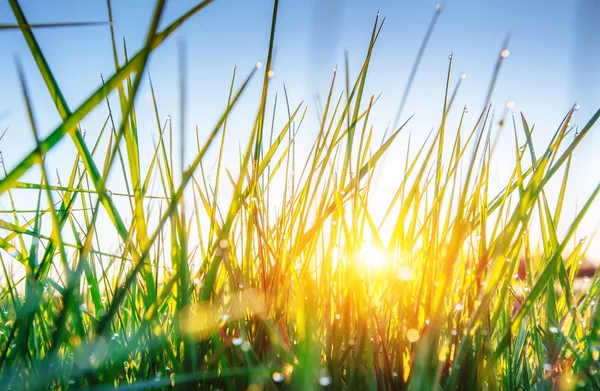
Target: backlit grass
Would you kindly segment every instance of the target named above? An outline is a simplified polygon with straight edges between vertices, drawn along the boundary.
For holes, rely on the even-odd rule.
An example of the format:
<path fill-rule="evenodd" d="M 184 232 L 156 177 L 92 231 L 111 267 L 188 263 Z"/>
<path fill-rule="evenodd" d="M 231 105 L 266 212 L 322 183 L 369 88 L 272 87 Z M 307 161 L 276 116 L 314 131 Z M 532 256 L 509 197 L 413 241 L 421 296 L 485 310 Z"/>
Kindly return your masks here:
<path fill-rule="evenodd" d="M 44 138 L 37 133 L 37 117 L 30 104 L 27 79 L 20 70 L 23 97 L 36 147 L 19 162 L 7 162 L 0 191 L 13 208 L 2 212 L 0 223 L 0 389 L 277 389 L 382 389 L 441 390 L 470 389 L 501 390 L 600 389 L 598 346 L 600 314 L 597 305 L 600 283 L 596 274 L 582 289 L 575 280 L 589 241 L 578 241 L 576 230 L 600 190 L 599 184 L 573 217 L 562 214 L 572 156 L 600 115 L 600 110 L 577 133 L 571 123 L 577 107 L 569 109 L 546 147 L 534 149 L 531 125 L 523 115 L 497 117 L 489 99 L 507 49 L 501 48 L 487 97 L 473 127 L 462 122 L 468 110 L 454 100 L 463 76 L 454 74 L 449 57 L 446 91 L 440 122 L 422 145 L 406 145 L 405 165 L 395 168 L 397 185 L 381 216 L 375 214 L 373 176 L 385 167 L 382 158 L 411 120 L 401 116 L 408 89 L 392 122 L 401 122 L 380 141 L 375 139 L 370 116 L 378 97 L 364 95 L 370 61 L 384 20 L 377 16 L 362 68 L 355 75 L 334 71 L 309 155 L 296 155 L 296 142 L 305 136 L 307 105 L 291 106 L 285 92 L 276 99 L 269 93 L 278 4 L 275 0 L 267 62 L 250 70 L 234 69 L 228 99 L 209 134 L 197 135 L 195 156 L 185 158 L 184 150 L 173 151 L 173 140 L 183 135 L 161 111 L 152 89 L 156 121 L 154 150 L 140 150 L 134 99 L 147 73 L 148 58 L 177 28 L 213 1 L 207 0 L 159 31 L 165 0 L 159 0 L 142 49 L 119 62 L 123 49 L 112 36 L 115 70 L 78 108 L 68 106 L 18 1 L 9 0 L 18 25 L 25 39 L 63 122 Z M 224 156 L 228 119 L 250 82 L 262 83 L 262 94 L 235 167 L 226 166 Z M 514 154 L 505 162 L 513 173 L 498 193 L 489 186 L 495 141 L 492 125 L 514 133 Z M 44 156 L 65 138 L 78 149 L 68 178 L 56 184 Z M 96 139 L 84 138 L 78 124 L 95 108 L 106 111 Z M 441 7 L 436 12 L 416 60 L 409 87 Z M 203 165 L 209 149 L 220 153 L 214 171 Z M 181 115 L 185 115 L 185 67 L 180 67 Z M 26 192 L 36 203 L 19 210 L 14 200 Z M 23 175 L 35 166 L 41 170 L 38 181 L 24 182 Z M 108 176 L 122 179 L 124 189 L 107 189 Z M 279 128 L 272 119 L 275 112 L 287 114 L 287 122 Z M 558 195 L 545 196 L 548 182 L 559 183 Z M 100 214 L 108 216 L 111 233 L 97 225 Z M 117 108 L 107 97 L 113 90 L 119 95 Z M 461 114 L 457 124 L 446 120 L 453 111 Z M 523 260 L 527 274 L 514 276 Z M 225 203 L 223 193 L 233 196 Z"/>

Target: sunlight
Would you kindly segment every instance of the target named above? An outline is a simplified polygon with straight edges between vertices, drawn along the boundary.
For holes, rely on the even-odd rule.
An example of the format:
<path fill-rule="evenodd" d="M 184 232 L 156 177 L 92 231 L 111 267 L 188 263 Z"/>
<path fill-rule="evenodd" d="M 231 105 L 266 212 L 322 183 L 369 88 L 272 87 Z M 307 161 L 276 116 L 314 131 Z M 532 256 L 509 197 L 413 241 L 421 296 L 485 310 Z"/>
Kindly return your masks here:
<path fill-rule="evenodd" d="M 391 258 L 388 253 L 386 253 L 384 249 L 371 243 L 366 243 L 361 248 L 359 256 L 359 260 L 367 267 L 377 269 L 381 269 L 391 264 Z"/>

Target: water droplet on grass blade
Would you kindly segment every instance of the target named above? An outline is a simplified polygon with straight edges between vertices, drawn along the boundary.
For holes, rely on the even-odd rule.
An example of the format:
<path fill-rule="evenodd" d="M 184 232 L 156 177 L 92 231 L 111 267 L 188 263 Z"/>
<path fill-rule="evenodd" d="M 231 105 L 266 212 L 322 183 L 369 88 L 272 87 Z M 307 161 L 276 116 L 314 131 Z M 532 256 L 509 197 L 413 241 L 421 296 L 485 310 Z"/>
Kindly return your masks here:
<path fill-rule="evenodd" d="M 325 387 L 330 385 L 331 383 L 331 377 L 328 370 L 326 369 L 321 369 L 319 373 L 318 382 L 321 386 Z"/>
<path fill-rule="evenodd" d="M 406 334 L 406 336 L 409 341 L 409 342 L 413 343 L 419 340 L 420 336 L 418 331 L 415 329 L 409 329 Z"/>
<path fill-rule="evenodd" d="M 463 306 L 461 303 L 457 303 L 459 304 L 456 304 L 455 309 L 457 311 L 462 311 L 464 307 Z"/>
<path fill-rule="evenodd" d="M 282 382 L 284 379 L 283 375 L 279 372 L 275 372 L 272 374 L 272 378 L 274 382 L 279 383 L 277 382 Z"/>
<path fill-rule="evenodd" d="M 506 102 L 506 108 L 510 109 L 514 108 L 515 104 L 515 101 L 511 101 L 513 100 Z"/>
<path fill-rule="evenodd" d="M 557 334 L 559 331 L 560 330 L 556 327 L 552 327 L 554 326 L 551 327 L 550 326 L 548 330 L 552 333 Z"/>
<path fill-rule="evenodd" d="M 548 363 L 544 363 L 543 366 L 544 370 L 550 372 L 548 371 L 552 371 L 552 365 Z"/>
<path fill-rule="evenodd" d="M 408 281 L 412 279 L 413 277 L 413 272 L 411 268 L 407 266 L 401 266 L 398 270 L 397 274 L 397 278 L 402 281 Z"/>
<path fill-rule="evenodd" d="M 463 110 L 465 112 L 463 113 L 468 113 L 469 111 L 469 109 L 466 105 Z"/>
<path fill-rule="evenodd" d="M 256 68 L 258 69 L 262 68 L 262 62 L 260 61 L 259 60 L 256 64 Z"/>
<path fill-rule="evenodd" d="M 242 351 L 246 352 L 250 350 L 251 348 L 250 342 L 246 341 L 242 343 L 241 347 Z"/>
<path fill-rule="evenodd" d="M 503 49 L 505 50 L 502 50 L 501 54 L 500 54 L 502 58 L 507 58 L 510 53 L 511 52 L 507 49 Z"/>
<path fill-rule="evenodd" d="M 461 73 L 460 78 L 461 79 L 463 80 L 466 79 L 467 75 L 466 73 Z"/>
<path fill-rule="evenodd" d="M 442 3 L 440 3 L 436 5 L 436 12 L 440 13 L 442 12 L 444 8 L 444 4 Z"/>
<path fill-rule="evenodd" d="M 267 74 L 268 78 L 272 78 L 276 75 L 275 74 L 273 70 L 269 70 Z"/>
<path fill-rule="evenodd" d="M 243 343 L 243 339 L 239 337 L 237 337 L 232 339 L 232 343 L 233 345 L 238 346 L 242 344 Z"/>
<path fill-rule="evenodd" d="M 573 108 L 574 108 L 575 111 L 579 110 L 581 106 L 579 106 L 581 105 L 576 103 Z"/>

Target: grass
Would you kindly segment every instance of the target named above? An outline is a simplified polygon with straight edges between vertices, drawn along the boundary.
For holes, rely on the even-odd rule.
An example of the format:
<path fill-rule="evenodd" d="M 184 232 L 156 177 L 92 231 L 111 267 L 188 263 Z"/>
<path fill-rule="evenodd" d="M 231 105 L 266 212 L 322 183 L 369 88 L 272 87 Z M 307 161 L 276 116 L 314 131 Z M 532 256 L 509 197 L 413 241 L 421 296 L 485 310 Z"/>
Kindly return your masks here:
<path fill-rule="evenodd" d="M 21 30 L 63 122 L 46 137 L 40 139 L 24 73 L 19 74 L 36 148 L 2 176 L 0 191 L 13 207 L 2 214 L 0 310 L 0 389 L 295 389 L 516 390 L 585 389 L 600 388 L 598 353 L 600 280 L 596 274 L 582 290 L 576 284 L 576 275 L 589 241 L 582 241 L 566 251 L 600 189 L 599 184 L 570 222 L 561 214 L 573 155 L 600 115 L 600 110 L 576 133 L 571 123 L 577 107 L 569 109 L 545 150 L 535 150 L 527 118 L 501 118 L 499 126 L 515 132 L 512 174 L 499 193 L 490 191 L 490 168 L 495 144 L 491 133 L 494 113 L 489 99 L 506 53 L 503 45 L 482 111 L 472 129 L 462 123 L 467 108 L 454 107 L 461 78 L 454 84 L 450 57 L 441 123 L 421 146 L 407 145 L 406 160 L 395 192 L 381 220 L 374 217 L 372 199 L 374 174 L 384 166 L 381 160 L 410 119 L 377 143 L 369 118 L 378 98 L 364 95 L 370 61 L 385 20 L 377 17 L 362 68 L 355 77 L 334 72 L 310 154 L 303 160 L 294 152 L 308 108 L 303 104 L 291 108 L 285 91 L 284 107 L 269 93 L 278 4 L 275 0 L 267 61 L 241 78 L 234 69 L 228 101 L 205 142 L 198 136 L 192 163 L 184 169 L 185 150 L 179 151 L 181 162 L 173 161 L 173 137 L 183 137 L 160 112 L 153 89 L 157 144 L 153 151 L 140 151 L 134 99 L 146 74 L 149 55 L 181 25 L 213 1 L 206 0 L 159 32 L 164 1 L 158 0 L 143 48 L 132 56 L 118 46 L 111 26 L 115 72 L 77 108 L 69 108 L 36 40 L 33 29 L 60 25 L 29 25 L 17 0 L 9 0 L 18 24 L 1 26 Z M 226 167 L 223 158 L 228 119 L 252 78 L 262 77 L 262 92 L 246 146 L 239 154 L 239 167 Z M 67 184 L 50 184 L 45 155 L 68 137 L 78 149 Z M 106 107 L 106 121 L 93 142 L 84 139 L 78 123 L 97 107 Z M 422 45 L 394 122 L 398 122 L 440 8 L 435 14 Z M 100 213 L 106 213 L 120 242 L 116 253 L 97 227 Z M 33 193 L 38 201 L 27 209 L 17 210 L 14 200 L 21 192 Z M 203 163 L 210 148 L 220 151 L 212 181 Z M 181 118 L 185 115 L 185 66 L 180 66 Z M 126 189 L 115 193 L 107 187 L 108 176 L 122 178 Z M 22 182 L 22 176 L 34 166 L 40 167 L 39 183 Z M 278 129 L 270 119 L 278 110 L 287 113 L 288 121 Z M 545 188 L 549 181 L 560 183 L 557 197 L 547 197 Z M 120 114 L 115 116 L 107 95 L 118 93 Z M 463 110 L 458 125 L 447 122 L 449 112 Z M 525 262 L 526 276 L 515 278 L 521 259 Z M 113 201 L 118 197 L 128 199 L 126 212 Z M 274 197 L 282 199 L 280 212 L 272 205 Z M 151 156 L 149 166 L 143 167 L 141 154 Z M 231 203 L 221 201 L 226 191 L 232 191 Z M 345 84 L 343 95 L 334 95 L 339 84 Z M 127 60 L 120 63 L 118 53 L 124 51 Z M 533 231 L 541 233 L 540 245 L 534 238 Z"/>

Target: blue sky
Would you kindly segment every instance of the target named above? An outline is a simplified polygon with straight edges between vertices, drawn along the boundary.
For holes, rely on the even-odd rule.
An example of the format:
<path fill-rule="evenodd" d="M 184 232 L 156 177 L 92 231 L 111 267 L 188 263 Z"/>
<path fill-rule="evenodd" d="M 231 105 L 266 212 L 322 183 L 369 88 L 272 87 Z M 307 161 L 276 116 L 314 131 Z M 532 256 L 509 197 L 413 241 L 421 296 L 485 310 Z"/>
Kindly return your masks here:
<path fill-rule="evenodd" d="M 474 108 L 467 120 L 472 125 L 482 104 L 496 58 L 506 35 L 511 34 L 510 55 L 504 63 L 492 102 L 501 109 L 509 99 L 516 102 L 515 113 L 522 111 L 535 126 L 534 141 L 539 151 L 544 147 L 567 111 L 576 100 L 581 105 L 574 122 L 582 126 L 600 106 L 600 46 L 600 28 L 594 25 L 600 14 L 600 7 L 595 0 L 554 1 L 500 1 L 463 0 L 446 2 L 419 70 L 403 115 L 417 114 L 409 126 L 415 143 L 424 139 L 424 135 L 439 123 L 449 53 L 454 52 L 454 81 L 462 71 L 467 74 L 456 103 Z M 372 118 L 376 133 L 382 136 L 389 121 L 393 118 L 417 51 L 436 6 L 437 1 L 397 0 L 281 0 L 276 39 L 273 89 L 282 95 L 285 82 L 293 106 L 303 101 L 315 113 L 316 95 L 326 94 L 334 65 L 343 65 L 344 51 L 349 52 L 351 72 L 355 75 L 366 49 L 377 10 L 387 19 L 376 47 L 368 81 L 367 94 L 383 94 Z M 272 3 L 267 0 L 217 0 L 182 27 L 179 32 L 154 53 L 149 66 L 163 118 L 170 113 L 177 122 L 178 106 L 177 42 L 184 38 L 187 47 L 188 91 L 186 126 L 191 132 L 196 123 L 204 133 L 214 124 L 225 104 L 233 66 L 237 64 L 240 77 L 249 71 L 255 62 L 266 58 Z M 0 31 L 0 125 L 9 129 L 0 146 L 7 166 L 11 167 L 33 147 L 14 63 L 15 55 L 23 62 L 41 134 L 49 132 L 60 122 L 20 31 Z M 114 71 L 108 26 L 79 28 L 41 29 L 34 32 L 71 108 L 77 107 L 99 84 L 99 74 L 111 75 Z M 89 21 L 107 21 L 106 1 L 28 0 L 22 6 L 30 23 Z M 572 216 L 600 180 L 600 132 L 598 128 L 578 150 L 573 161 L 572 183 L 565 212 Z M 149 0 L 115 0 L 113 6 L 116 36 L 125 38 L 129 53 L 135 53 L 142 44 L 153 8 Z M 232 124 L 230 154 L 237 157 L 238 143 L 248 137 L 260 85 L 256 80 L 237 109 Z M 65 140 L 49 157 L 49 164 L 66 177 L 74 153 L 70 141 Z M 155 135 L 155 127 L 145 82 L 138 104 L 141 133 Z M 501 161 L 513 159 L 511 132 L 505 132 L 496 156 L 496 182 L 501 183 L 507 165 Z M 198 2 L 190 0 L 169 0 L 163 23 L 171 21 Z M 81 124 L 90 134 L 97 135 L 107 109 L 101 106 Z M 403 160 L 405 138 L 400 138 L 386 159 L 390 171 Z M 600 221 L 600 207 L 597 203 L 583 225 L 580 236 L 590 233 Z M 309 117 L 303 132 L 306 149 L 317 129 L 315 117 Z M 0 23 L 15 23 L 8 1 L 0 3 Z M 382 173 L 378 181 L 383 193 L 390 190 L 387 179 L 391 174 Z M 142 137 L 141 146 L 151 148 L 152 138 Z M 592 253 L 600 254 L 600 244 L 597 239 Z M 7 201 L 0 199 L 3 208 Z"/>

